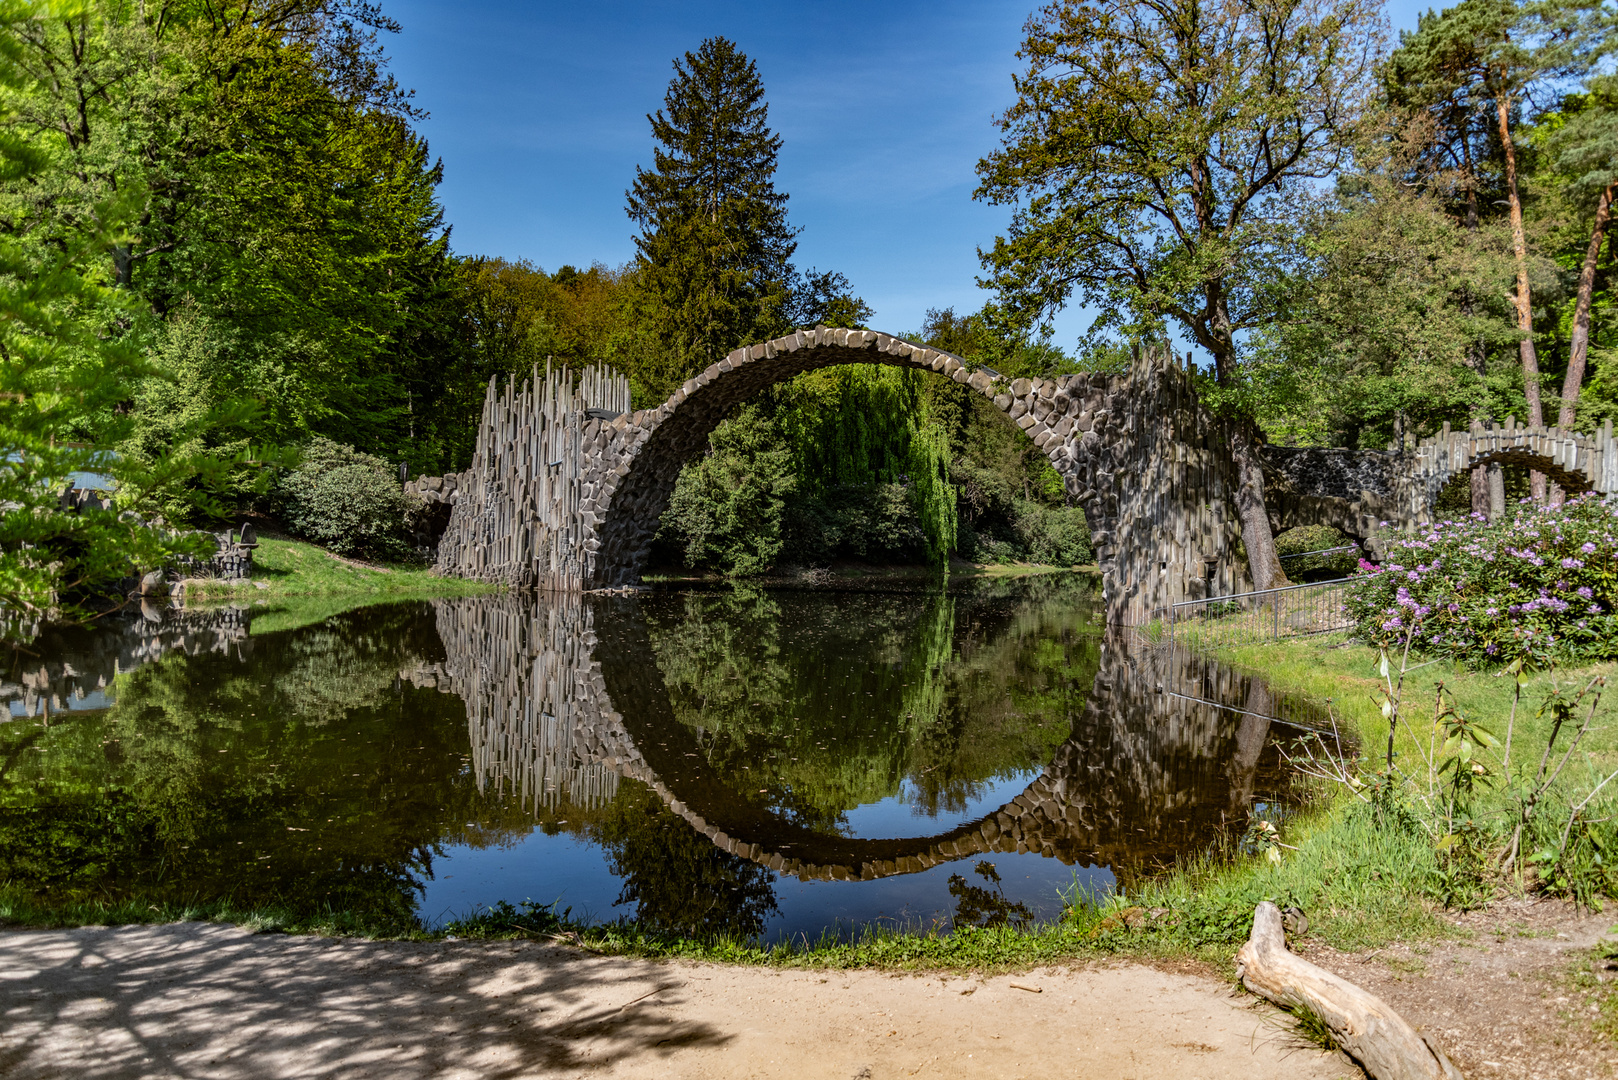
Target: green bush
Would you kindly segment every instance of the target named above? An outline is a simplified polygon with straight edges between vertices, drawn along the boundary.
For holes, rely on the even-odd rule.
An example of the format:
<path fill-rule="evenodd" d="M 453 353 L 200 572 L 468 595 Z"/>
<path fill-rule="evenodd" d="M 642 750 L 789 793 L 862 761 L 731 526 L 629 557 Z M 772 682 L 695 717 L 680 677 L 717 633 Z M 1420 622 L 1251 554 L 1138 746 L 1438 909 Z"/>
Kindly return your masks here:
<path fill-rule="evenodd" d="M 1088 524 L 1081 509 L 1074 507 L 1051 507 L 1029 500 L 1021 500 L 1014 510 L 1013 527 L 1024 551 L 1026 561 L 1041 564 L 1068 566 L 1091 563 L 1094 559 Z"/>
<path fill-rule="evenodd" d="M 295 534 L 341 554 L 386 558 L 411 558 L 414 554 L 408 539 L 406 520 L 413 503 L 403 492 L 392 465 L 382 459 L 317 436 L 304 449 L 301 465 L 281 478 L 276 491 L 276 509 L 289 529 Z"/>
<path fill-rule="evenodd" d="M 1520 504 L 1514 513 L 1492 523 L 1476 518 L 1441 522 L 1392 543 L 1382 567 L 1365 564 L 1348 593 L 1347 606 L 1365 640 L 1385 648 L 1396 648 L 1408 639 L 1417 649 L 1476 662 L 1509 662 L 1521 656 L 1579 662 L 1618 658 L 1618 501 L 1587 494 L 1554 508 Z"/>
<path fill-rule="evenodd" d="M 730 577 L 761 574 L 772 566 L 782 550 L 782 521 L 785 499 L 795 487 L 790 455 L 771 421 L 750 405 L 720 424 L 711 437 L 709 453 L 683 467 L 662 520 L 660 539 L 678 546 L 688 568 L 717 568 Z"/>
<path fill-rule="evenodd" d="M 823 565 L 839 558 L 866 559 L 879 562 L 920 562 L 926 559 L 927 543 L 909 486 L 897 482 L 840 486 L 820 495 L 798 495 L 788 501 L 785 517 L 784 558 L 793 563 L 810 566 Z"/>
<path fill-rule="evenodd" d="M 1029 563 L 1063 566 L 1083 565 L 1095 562 L 1088 523 L 1081 509 L 1074 507 L 1052 507 L 1031 499 L 1017 499 L 1009 501 L 1005 520 L 983 520 L 977 528 L 964 515 L 958 530 L 958 552 L 962 558 L 982 563 Z"/>

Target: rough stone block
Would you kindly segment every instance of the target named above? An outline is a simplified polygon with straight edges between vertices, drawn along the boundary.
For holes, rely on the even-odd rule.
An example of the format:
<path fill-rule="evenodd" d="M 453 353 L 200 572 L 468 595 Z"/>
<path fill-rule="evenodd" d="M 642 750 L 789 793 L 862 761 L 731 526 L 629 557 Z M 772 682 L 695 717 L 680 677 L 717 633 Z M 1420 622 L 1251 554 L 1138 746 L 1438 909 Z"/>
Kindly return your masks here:
<path fill-rule="evenodd" d="M 993 404 L 1002 411 L 1009 411 L 1014 400 L 1010 394 L 1004 392 L 997 395 L 993 398 Z"/>
<path fill-rule="evenodd" d="M 1011 385 L 1011 393 L 1015 396 L 1021 398 L 1029 394 L 1032 386 L 1031 380 L 1026 378 L 1020 378 L 1014 380 Z"/>
<path fill-rule="evenodd" d="M 988 375 L 980 371 L 971 374 L 966 382 L 981 393 L 986 393 L 993 388 L 993 382 Z"/>

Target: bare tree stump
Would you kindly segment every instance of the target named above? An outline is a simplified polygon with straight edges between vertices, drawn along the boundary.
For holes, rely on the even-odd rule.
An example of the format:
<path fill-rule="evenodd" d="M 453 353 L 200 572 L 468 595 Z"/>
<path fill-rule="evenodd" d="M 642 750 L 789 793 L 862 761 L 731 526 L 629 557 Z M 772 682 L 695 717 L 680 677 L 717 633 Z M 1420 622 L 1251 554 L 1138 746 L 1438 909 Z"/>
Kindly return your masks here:
<path fill-rule="evenodd" d="M 1276 905 L 1265 901 L 1257 906 L 1251 936 L 1236 956 L 1237 975 L 1247 989 L 1285 1008 L 1307 1008 L 1324 1022 L 1343 1049 L 1355 1058 L 1375 1080 L 1464 1080 L 1460 1072 L 1441 1051 L 1431 1045 L 1385 1002 L 1347 981 L 1291 953 L 1286 946 L 1282 915 Z"/>

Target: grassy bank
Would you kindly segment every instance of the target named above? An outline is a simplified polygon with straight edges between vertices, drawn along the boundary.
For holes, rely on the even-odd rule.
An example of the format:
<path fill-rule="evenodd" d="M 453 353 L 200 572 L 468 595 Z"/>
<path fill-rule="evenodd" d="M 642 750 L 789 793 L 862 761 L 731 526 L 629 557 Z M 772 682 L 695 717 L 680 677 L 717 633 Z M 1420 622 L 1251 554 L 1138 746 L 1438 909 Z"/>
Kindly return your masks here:
<path fill-rule="evenodd" d="M 183 595 L 186 603 L 246 599 L 273 601 L 288 597 L 349 597 L 359 595 L 388 599 L 421 596 L 470 595 L 495 591 L 497 586 L 434 575 L 430 568 L 419 565 L 382 564 L 346 559 L 317 546 L 296 540 L 263 538 L 254 553 L 253 578 L 239 583 L 210 579 L 190 579 L 183 583 Z"/>

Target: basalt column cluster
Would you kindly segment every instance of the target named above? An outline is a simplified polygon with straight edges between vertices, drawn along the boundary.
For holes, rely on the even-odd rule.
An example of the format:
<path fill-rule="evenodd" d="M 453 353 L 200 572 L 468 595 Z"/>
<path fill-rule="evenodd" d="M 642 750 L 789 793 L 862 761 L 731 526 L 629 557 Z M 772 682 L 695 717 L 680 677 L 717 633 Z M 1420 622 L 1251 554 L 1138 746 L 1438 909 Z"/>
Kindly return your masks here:
<path fill-rule="evenodd" d="M 619 416 L 630 408 L 628 380 L 608 368 L 591 367 L 579 374 L 547 367 L 542 376 L 536 366 L 530 380 L 518 384 L 513 376 L 503 388 L 493 380 L 487 391 L 473 460 L 468 470 L 455 478 L 456 495 L 448 524 L 439 542 L 436 569 L 446 575 L 554 591 L 576 591 L 591 574 L 596 547 L 594 499 L 599 457 L 606 442 L 601 419 Z"/>

